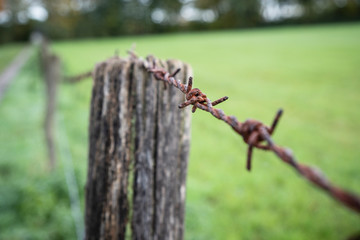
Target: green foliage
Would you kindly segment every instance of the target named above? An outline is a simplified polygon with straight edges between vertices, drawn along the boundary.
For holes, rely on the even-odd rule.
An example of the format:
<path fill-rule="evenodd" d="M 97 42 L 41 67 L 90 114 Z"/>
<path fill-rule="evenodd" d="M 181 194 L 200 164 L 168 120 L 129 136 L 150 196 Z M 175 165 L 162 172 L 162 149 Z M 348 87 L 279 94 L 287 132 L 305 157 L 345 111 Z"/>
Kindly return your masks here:
<path fill-rule="evenodd" d="M 212 99 L 228 95 L 230 100 L 218 106 L 230 115 L 235 115 L 241 122 L 247 118 L 254 118 L 269 124 L 278 108 L 283 107 L 285 111 L 273 138 L 279 144 L 291 148 L 299 161 L 317 166 L 332 180 L 339 185 L 359 193 L 359 164 L 360 152 L 358 144 L 360 113 L 357 108 L 360 104 L 359 91 L 360 87 L 359 52 L 360 24 L 318 26 L 305 28 L 282 28 L 261 30 L 239 31 L 119 38 L 58 42 L 54 44 L 54 50 L 61 55 L 67 76 L 76 74 L 92 69 L 95 63 L 113 55 L 116 49 L 120 49 L 120 55 L 126 55 L 126 51 L 135 41 L 139 55 L 151 54 L 163 58 L 178 58 L 191 64 L 194 70 L 194 87 L 199 87 Z M 241 138 L 232 131 L 230 127 L 202 111 L 197 111 L 192 118 L 192 139 L 187 187 L 186 224 L 186 239 L 344 239 L 359 230 L 360 221 L 357 215 L 351 212 L 308 183 L 270 153 L 255 151 L 252 173 L 245 172 L 246 147 Z M 32 60 L 19 75 L 0 104 L 0 239 L 23 239 L 25 234 L 31 239 L 71 239 L 76 237 L 61 166 L 54 174 L 48 174 L 42 127 L 44 100 L 43 86 L 36 65 L 36 61 Z M 59 110 L 66 124 L 65 132 L 68 136 L 82 196 L 85 183 L 87 163 L 87 132 L 92 81 L 86 80 L 75 85 L 61 85 L 59 97 Z"/>

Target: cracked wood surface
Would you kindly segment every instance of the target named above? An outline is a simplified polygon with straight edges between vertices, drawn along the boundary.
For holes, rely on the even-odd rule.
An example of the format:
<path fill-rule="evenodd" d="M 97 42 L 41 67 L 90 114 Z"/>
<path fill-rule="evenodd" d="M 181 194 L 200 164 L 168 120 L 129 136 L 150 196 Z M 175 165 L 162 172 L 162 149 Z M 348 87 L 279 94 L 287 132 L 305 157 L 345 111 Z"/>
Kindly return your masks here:
<path fill-rule="evenodd" d="M 131 59 L 112 58 L 96 65 L 93 75 L 94 81 L 92 95 L 89 134 L 89 159 L 88 176 L 86 190 L 86 239 L 124 239 L 131 235 L 131 239 L 184 239 L 184 222 L 187 166 L 190 141 L 190 112 L 179 110 L 177 105 L 185 100 L 184 95 L 175 88 L 165 87 L 163 83 L 155 80 L 152 75 L 143 68 L 143 60 Z M 183 70 L 176 76 L 184 82 L 192 73 L 191 67 L 177 60 L 156 61 L 172 73 L 177 67 Z M 131 233 L 125 233 L 131 228 Z M 149 55 L 148 60 L 153 59 Z"/>

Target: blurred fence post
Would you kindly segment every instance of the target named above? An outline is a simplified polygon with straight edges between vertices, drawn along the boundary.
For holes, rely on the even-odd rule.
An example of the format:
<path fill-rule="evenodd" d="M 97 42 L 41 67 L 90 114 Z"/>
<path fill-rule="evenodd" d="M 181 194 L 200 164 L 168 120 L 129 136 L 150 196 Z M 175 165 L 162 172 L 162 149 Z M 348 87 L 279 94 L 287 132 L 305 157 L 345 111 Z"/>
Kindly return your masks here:
<path fill-rule="evenodd" d="M 42 39 L 40 47 L 40 57 L 41 65 L 44 76 L 45 83 L 46 89 L 46 109 L 44 125 L 45 134 L 49 160 L 49 165 L 50 169 L 54 169 L 56 164 L 55 146 L 54 133 L 55 116 L 56 104 L 57 86 L 59 82 L 61 75 L 61 70 L 60 59 L 56 55 L 49 52 L 49 48 L 48 43 L 45 39 Z"/>
<path fill-rule="evenodd" d="M 187 166 L 190 140 L 190 111 L 179 111 L 178 104 L 184 101 L 184 95 L 177 89 L 165 86 L 163 82 L 156 81 L 151 74 L 144 69 L 142 60 L 132 58 L 128 59 L 113 58 L 97 65 L 94 70 L 89 133 L 89 161 L 86 194 L 86 239 L 124 239 L 129 236 L 133 239 L 167 239 L 182 240 L 184 235 L 184 221 Z M 179 61 L 173 60 L 161 63 L 167 70 L 172 71 L 179 67 L 182 71 L 176 76 L 184 82 L 192 73 L 189 66 Z"/>

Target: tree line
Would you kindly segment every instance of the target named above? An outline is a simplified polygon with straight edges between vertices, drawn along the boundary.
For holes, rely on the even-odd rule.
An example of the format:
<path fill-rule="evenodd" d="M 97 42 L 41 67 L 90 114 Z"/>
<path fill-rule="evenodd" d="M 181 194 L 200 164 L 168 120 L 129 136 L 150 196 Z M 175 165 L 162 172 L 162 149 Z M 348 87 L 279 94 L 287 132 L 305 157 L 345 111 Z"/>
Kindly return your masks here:
<path fill-rule="evenodd" d="M 277 24 L 331 22 L 338 21 L 355 21 L 360 19 L 360 0 L 105 0 L 35 0 L 31 1 L 23 0 L 0 0 L 0 42 L 17 41 L 23 41 L 28 40 L 30 33 L 36 31 L 41 32 L 53 39 L 112 36 L 135 34 L 158 33 L 163 32 L 238 28 L 273 25 Z"/>

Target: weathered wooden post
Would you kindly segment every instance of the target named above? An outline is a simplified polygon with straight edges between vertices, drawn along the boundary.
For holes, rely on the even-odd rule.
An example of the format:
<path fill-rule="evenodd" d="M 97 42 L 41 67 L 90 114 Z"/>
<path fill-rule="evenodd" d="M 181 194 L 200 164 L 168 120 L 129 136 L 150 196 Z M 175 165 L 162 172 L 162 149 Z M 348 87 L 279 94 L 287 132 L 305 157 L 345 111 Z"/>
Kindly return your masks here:
<path fill-rule="evenodd" d="M 56 164 L 55 144 L 54 135 L 55 113 L 56 107 L 56 103 L 57 87 L 60 80 L 61 74 L 61 63 L 59 58 L 54 54 L 50 53 L 48 43 L 44 38 L 41 43 L 40 50 L 40 59 L 44 77 L 46 89 L 46 110 L 44 123 L 44 127 L 47 147 L 48 151 L 49 163 L 50 169 L 54 169 Z"/>
<path fill-rule="evenodd" d="M 190 114 L 188 109 L 178 110 L 178 104 L 184 102 L 184 95 L 179 90 L 172 87 L 166 87 L 163 82 L 158 82 L 143 66 L 143 60 L 132 58 L 127 59 L 113 58 L 97 65 L 94 70 L 93 75 L 94 82 L 92 95 L 89 137 L 89 158 L 88 175 L 86 191 L 86 239 L 123 239 L 127 236 L 133 239 L 183 239 L 184 233 L 184 221 L 187 165 L 190 140 Z M 162 61 L 156 60 L 158 64 L 171 72 L 178 68 L 182 70 L 177 76 L 183 83 L 192 74 L 191 69 L 188 65 L 176 60 Z M 151 57 L 147 58 L 152 61 Z"/>

